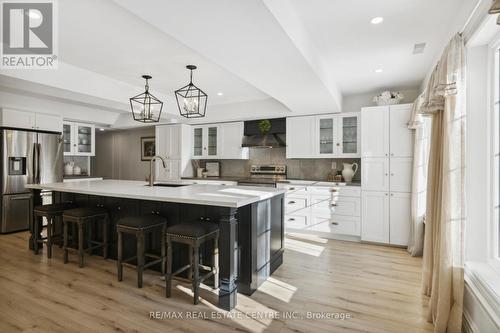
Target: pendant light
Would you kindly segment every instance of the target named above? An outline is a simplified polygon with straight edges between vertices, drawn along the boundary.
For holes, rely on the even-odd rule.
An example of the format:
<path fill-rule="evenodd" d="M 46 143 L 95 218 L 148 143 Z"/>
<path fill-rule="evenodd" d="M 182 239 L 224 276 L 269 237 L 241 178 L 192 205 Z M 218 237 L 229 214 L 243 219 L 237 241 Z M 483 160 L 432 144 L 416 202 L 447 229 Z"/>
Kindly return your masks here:
<path fill-rule="evenodd" d="M 195 86 L 192 82 L 193 72 L 197 67 L 193 65 L 187 65 L 186 68 L 190 70 L 190 80 L 189 84 L 175 91 L 175 95 L 179 111 L 181 116 L 188 118 L 199 118 L 205 116 L 207 102 L 208 96 L 200 89 Z"/>
<path fill-rule="evenodd" d="M 159 122 L 160 117 L 162 109 L 163 103 L 149 92 L 149 86 L 148 82 L 152 77 L 149 75 L 141 75 L 146 81 L 145 88 L 145 92 L 131 98 L 130 99 L 130 103 L 133 115 L 134 120 L 145 123 Z"/>

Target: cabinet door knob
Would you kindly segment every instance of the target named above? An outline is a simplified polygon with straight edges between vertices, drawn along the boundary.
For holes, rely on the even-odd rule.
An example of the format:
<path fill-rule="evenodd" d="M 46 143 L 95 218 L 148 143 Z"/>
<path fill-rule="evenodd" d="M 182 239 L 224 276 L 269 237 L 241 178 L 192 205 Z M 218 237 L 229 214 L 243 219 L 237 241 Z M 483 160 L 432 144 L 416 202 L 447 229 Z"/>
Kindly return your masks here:
<path fill-rule="evenodd" d="M 391 176 L 394 176 L 394 173 L 391 173 Z"/>
<path fill-rule="evenodd" d="M 388 176 L 388 173 L 385 173 L 385 176 Z"/>
<path fill-rule="evenodd" d="M 294 187 L 290 187 L 289 190 L 295 190 L 295 188 Z"/>
<path fill-rule="evenodd" d="M 387 152 L 386 154 L 385 152 L 385 156 L 388 156 Z"/>
<path fill-rule="evenodd" d="M 388 196 L 388 193 L 385 193 L 385 196 Z"/>
<path fill-rule="evenodd" d="M 336 207 L 338 205 L 336 204 L 331 204 L 331 207 Z"/>
<path fill-rule="evenodd" d="M 339 225 L 339 223 L 337 222 L 332 221 L 331 224 L 334 225 Z"/>
<path fill-rule="evenodd" d="M 337 191 L 339 190 L 334 188 L 329 191 L 333 193 L 339 192 Z"/>

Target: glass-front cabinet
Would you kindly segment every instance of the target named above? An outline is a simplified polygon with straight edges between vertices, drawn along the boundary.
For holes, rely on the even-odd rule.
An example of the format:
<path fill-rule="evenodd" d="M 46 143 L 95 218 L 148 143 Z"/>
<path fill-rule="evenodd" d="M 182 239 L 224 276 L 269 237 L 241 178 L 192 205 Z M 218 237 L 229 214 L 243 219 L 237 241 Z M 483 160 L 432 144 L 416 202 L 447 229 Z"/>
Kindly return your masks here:
<path fill-rule="evenodd" d="M 337 141 L 338 149 L 337 156 L 342 157 L 360 157 L 360 113 L 350 113 L 348 114 L 342 114 L 338 115 L 338 130 L 339 136 Z"/>
<path fill-rule="evenodd" d="M 71 122 L 63 122 L 63 135 L 64 155 L 75 156 L 95 156 L 95 129 L 94 125 L 90 124 L 79 123 Z"/>
<path fill-rule="evenodd" d="M 335 141 L 337 129 L 336 122 L 337 118 L 334 116 L 329 115 L 325 117 L 319 115 L 317 120 L 318 132 L 318 139 L 319 155 L 322 157 L 333 157 L 336 152 L 336 145 Z"/>
<path fill-rule="evenodd" d="M 341 114 L 332 114 L 316 116 L 316 153 L 318 157 L 333 158 L 353 158 L 360 157 L 360 113 L 343 113 Z"/>
<path fill-rule="evenodd" d="M 217 158 L 219 150 L 219 127 L 214 125 L 203 125 L 205 126 L 193 127 L 193 153 L 192 151 L 193 158 L 204 159 Z"/>

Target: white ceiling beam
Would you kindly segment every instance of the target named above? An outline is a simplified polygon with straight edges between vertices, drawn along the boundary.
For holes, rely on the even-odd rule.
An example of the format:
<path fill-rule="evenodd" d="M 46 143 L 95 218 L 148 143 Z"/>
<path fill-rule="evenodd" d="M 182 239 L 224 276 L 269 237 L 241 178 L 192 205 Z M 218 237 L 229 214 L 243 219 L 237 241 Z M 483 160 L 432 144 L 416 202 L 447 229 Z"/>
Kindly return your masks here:
<path fill-rule="evenodd" d="M 298 113 L 312 113 L 339 112 L 341 103 L 340 94 L 333 90 L 331 83 L 328 88 L 308 61 L 290 38 L 265 4 L 261 1 L 212 0 L 176 1 L 151 0 L 146 3 L 132 0 L 115 0 L 115 2 L 167 34 L 175 38 L 219 65 L 282 103 L 291 110 Z"/>

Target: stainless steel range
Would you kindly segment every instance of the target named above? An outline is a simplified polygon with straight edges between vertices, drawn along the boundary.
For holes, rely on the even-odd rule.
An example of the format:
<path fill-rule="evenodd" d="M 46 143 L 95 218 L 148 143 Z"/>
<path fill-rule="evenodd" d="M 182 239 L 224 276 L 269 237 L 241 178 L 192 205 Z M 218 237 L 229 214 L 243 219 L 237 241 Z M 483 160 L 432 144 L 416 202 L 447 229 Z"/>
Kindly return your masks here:
<path fill-rule="evenodd" d="M 277 181 L 284 180 L 286 179 L 286 165 L 251 165 L 250 172 L 250 178 L 238 179 L 238 186 L 251 186 L 272 187 L 276 187 Z"/>

